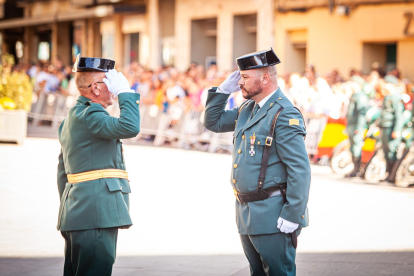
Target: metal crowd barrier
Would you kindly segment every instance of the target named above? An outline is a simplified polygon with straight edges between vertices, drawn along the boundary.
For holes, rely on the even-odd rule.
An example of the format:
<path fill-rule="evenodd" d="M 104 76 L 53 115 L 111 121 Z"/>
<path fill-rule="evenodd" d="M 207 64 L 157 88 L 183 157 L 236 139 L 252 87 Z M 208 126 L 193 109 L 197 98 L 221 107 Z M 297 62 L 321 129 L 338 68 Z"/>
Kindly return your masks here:
<path fill-rule="evenodd" d="M 43 122 L 50 122 L 52 127 L 57 127 L 66 116 L 68 111 L 76 102 L 76 98 L 72 96 L 65 96 L 58 94 L 47 94 L 43 93 L 38 96 L 33 93 L 33 101 L 32 105 L 31 110 L 28 114 L 28 117 L 33 125 L 37 125 Z"/>
<path fill-rule="evenodd" d="M 322 137 L 323 132 L 327 123 L 327 118 L 324 116 L 320 116 L 309 114 L 304 114 L 305 118 L 306 128 L 307 135 L 305 141 L 306 148 L 309 155 L 312 155 L 317 153 L 318 145 Z"/>
<path fill-rule="evenodd" d="M 233 146 L 233 132 L 225 133 L 214 133 L 207 130 L 203 127 L 204 111 L 190 109 L 186 110 L 184 106 L 179 104 L 171 105 L 166 111 L 154 104 L 147 105 L 142 103 L 140 106 L 141 130 L 138 139 L 144 138 L 153 139 L 154 146 L 160 146 L 167 142 L 176 147 L 187 149 L 196 149 L 211 152 L 223 151 L 232 152 Z M 34 99 L 31 111 L 29 114 L 29 122 L 34 126 L 46 123 L 46 125 L 56 128 L 66 116 L 68 111 L 76 102 L 76 98 L 72 96 L 67 96 L 52 94 L 41 94 L 39 97 Z M 316 116 L 305 114 L 305 120 L 307 128 L 307 136 L 305 143 L 309 154 L 316 154 L 318 145 L 327 121 L 326 117 Z M 120 111 L 116 102 L 112 107 L 108 108 L 108 112 L 113 116 L 118 117 Z"/>

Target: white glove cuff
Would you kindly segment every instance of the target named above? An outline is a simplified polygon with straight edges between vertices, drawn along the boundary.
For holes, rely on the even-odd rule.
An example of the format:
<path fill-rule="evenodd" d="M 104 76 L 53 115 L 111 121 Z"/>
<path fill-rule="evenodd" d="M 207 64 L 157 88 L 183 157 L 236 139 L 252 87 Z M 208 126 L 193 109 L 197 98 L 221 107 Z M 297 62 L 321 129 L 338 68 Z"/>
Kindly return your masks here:
<path fill-rule="evenodd" d="M 216 92 L 226 94 L 231 94 L 231 92 L 223 91 L 219 88 L 221 87 L 218 87 L 216 91 Z"/>

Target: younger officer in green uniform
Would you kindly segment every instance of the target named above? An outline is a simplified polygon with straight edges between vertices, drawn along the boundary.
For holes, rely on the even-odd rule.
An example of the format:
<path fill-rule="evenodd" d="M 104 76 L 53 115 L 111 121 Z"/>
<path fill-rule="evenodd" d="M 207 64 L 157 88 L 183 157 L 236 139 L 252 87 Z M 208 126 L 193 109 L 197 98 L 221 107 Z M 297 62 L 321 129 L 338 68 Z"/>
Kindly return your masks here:
<path fill-rule="evenodd" d="M 401 141 L 401 136 L 404 125 L 404 119 L 403 115 L 404 109 L 404 105 L 400 93 L 398 93 L 396 87 L 391 83 L 386 83 L 381 88 L 381 92 L 385 97 L 383 101 L 382 108 L 379 125 L 381 130 L 381 139 L 382 145 L 384 152 L 387 165 L 386 170 L 389 174 L 387 181 L 392 181 L 391 171 L 396 160 L 397 149 Z"/>
<path fill-rule="evenodd" d="M 364 142 L 364 133 L 367 126 L 366 121 L 365 114 L 368 108 L 368 97 L 364 91 L 365 81 L 361 77 L 357 76 L 352 78 L 351 84 L 353 88 L 354 92 L 352 96 L 348 107 L 347 118 L 347 124 L 346 128 L 351 146 L 352 160 L 354 164 L 354 170 L 345 177 L 356 177 L 360 169 L 361 161 L 361 155 L 362 149 Z"/>
<path fill-rule="evenodd" d="M 68 115 L 63 121 L 59 129 L 59 140 L 61 144 L 57 178 L 59 194 L 61 201 L 57 228 L 65 239 L 65 256 L 64 275 L 70 276 L 75 275 L 79 276 L 96 275 L 102 276 L 111 275 L 116 253 L 116 245 L 118 228 L 129 228 L 132 224 L 129 212 L 129 199 L 130 187 L 125 169 L 121 139 L 135 137 L 138 133 L 140 128 L 139 107 L 139 94 L 132 93 L 127 80 L 123 74 L 114 70 L 114 61 L 105 59 L 93 58 L 82 58 L 78 57 L 73 69 L 76 73 L 75 80 L 80 95 L 75 106 L 70 109 Z M 112 104 L 117 95 L 121 112 L 119 119 L 110 116 L 105 109 Z"/>
<path fill-rule="evenodd" d="M 281 62 L 272 50 L 253 53 L 237 59 L 240 71 L 235 71 L 217 88 L 210 89 L 208 96 L 204 124 L 206 128 L 214 132 L 225 132 L 234 131 L 234 147 L 231 183 L 236 196 L 236 220 L 243 248 L 250 265 L 251 275 L 257 276 L 262 275 L 296 275 L 295 259 L 296 253 L 296 236 L 302 227 L 308 226 L 307 206 L 311 176 L 310 165 L 304 142 L 305 128 L 301 114 L 283 94 L 278 87 L 277 80 L 276 64 Z M 231 93 L 241 90 L 244 98 L 249 99 L 242 106 L 229 110 L 225 110 L 226 103 Z M 279 113 L 274 132 L 272 127 L 276 114 Z M 286 190 L 286 199 L 283 195 Z"/>

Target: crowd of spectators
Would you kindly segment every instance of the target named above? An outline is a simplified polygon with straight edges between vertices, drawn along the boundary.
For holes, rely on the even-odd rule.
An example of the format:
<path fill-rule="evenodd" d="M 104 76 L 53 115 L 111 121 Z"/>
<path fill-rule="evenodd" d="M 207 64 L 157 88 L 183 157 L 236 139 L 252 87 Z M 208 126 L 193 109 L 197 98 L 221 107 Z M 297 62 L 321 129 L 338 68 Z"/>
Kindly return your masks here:
<path fill-rule="evenodd" d="M 351 70 L 348 76 L 341 76 L 336 69 L 320 76 L 313 65 L 307 65 L 302 73 L 286 73 L 279 75 L 278 83 L 281 89 L 291 102 L 295 104 L 303 113 L 318 116 L 327 116 L 336 119 L 345 117 L 349 100 L 354 90 L 349 80 L 354 76 L 361 76 L 366 82 L 365 89 L 372 90 L 372 98 L 375 98 L 375 91 L 380 90 L 380 86 L 387 82 L 391 82 L 399 89 L 399 93 L 405 94 L 404 100 L 407 106 L 411 107 L 413 84 L 412 80 L 401 78 L 401 74 L 397 69 L 384 73 L 378 64 L 374 62 L 371 73 L 365 75 L 356 70 Z M 122 70 L 129 81 L 132 89 L 141 94 L 142 104 L 147 105 L 155 105 L 164 112 L 168 112 L 171 106 L 180 106 L 184 111 L 193 110 L 202 111 L 205 107 L 208 90 L 213 86 L 218 86 L 232 72 L 220 72 L 215 64 L 206 69 L 204 66 L 192 63 L 184 73 L 172 67 L 160 67 L 154 70 L 148 70 L 136 62 L 132 62 L 126 68 L 116 68 Z M 75 85 L 71 66 L 64 66 L 59 59 L 53 65 L 40 63 L 24 68 L 31 79 L 36 93 L 58 93 L 75 97 L 79 94 Z M 232 94 L 229 100 L 228 108 L 232 108 L 241 104 L 244 100 L 240 92 Z"/>

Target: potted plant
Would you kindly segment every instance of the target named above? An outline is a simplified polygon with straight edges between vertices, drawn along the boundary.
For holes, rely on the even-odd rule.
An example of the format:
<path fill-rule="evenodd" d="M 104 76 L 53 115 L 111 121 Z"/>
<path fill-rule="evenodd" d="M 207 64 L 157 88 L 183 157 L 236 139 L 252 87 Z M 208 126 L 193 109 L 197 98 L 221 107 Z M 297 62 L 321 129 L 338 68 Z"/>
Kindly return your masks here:
<path fill-rule="evenodd" d="M 9 54 L 1 54 L 0 75 L 0 141 L 23 143 L 24 140 L 27 135 L 27 112 L 30 111 L 32 99 L 32 86 L 30 82 L 30 79 L 21 66 L 15 64 L 13 56 Z"/>

